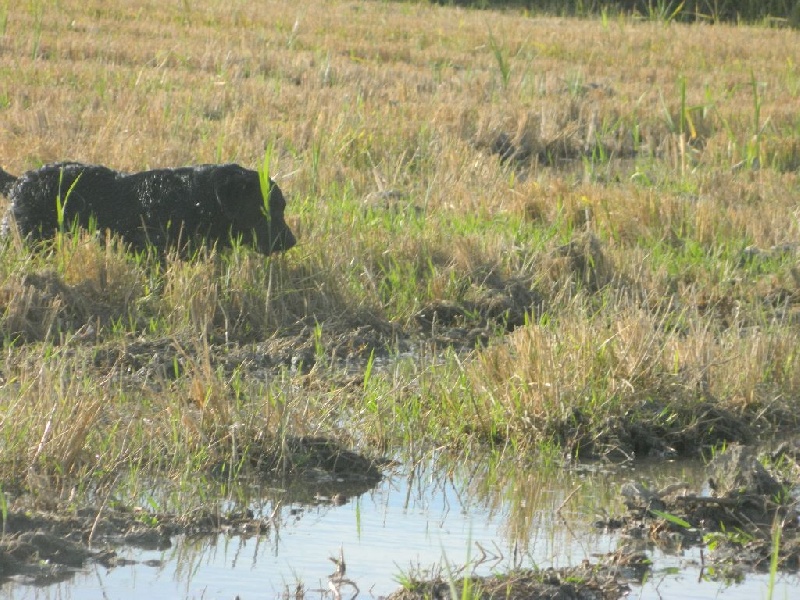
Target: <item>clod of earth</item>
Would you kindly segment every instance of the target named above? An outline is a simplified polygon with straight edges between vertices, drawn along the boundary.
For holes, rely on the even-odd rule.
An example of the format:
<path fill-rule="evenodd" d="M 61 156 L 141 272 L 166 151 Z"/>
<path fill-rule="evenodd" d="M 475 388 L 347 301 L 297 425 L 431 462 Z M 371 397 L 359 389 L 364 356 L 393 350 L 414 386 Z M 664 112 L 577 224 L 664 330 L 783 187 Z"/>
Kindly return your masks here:
<path fill-rule="evenodd" d="M 539 569 L 515 571 L 506 574 L 487 577 L 467 577 L 454 580 L 438 576 L 425 580 L 413 580 L 404 584 L 404 588 L 388 596 L 388 600 L 423 600 L 433 598 L 468 597 L 483 600 L 495 598 L 509 600 L 615 600 L 625 596 L 630 590 L 629 583 L 641 581 L 650 569 L 650 561 L 642 554 L 613 553 L 602 557 L 598 563 L 592 563 L 588 560 L 578 567 L 558 569 Z"/>
<path fill-rule="evenodd" d="M 711 551 L 705 557 L 714 564 L 735 564 L 761 569 L 768 567 L 775 547 L 775 527 L 781 528 L 780 544 L 778 548 L 779 570 L 796 570 L 800 565 L 800 531 L 798 520 L 798 499 L 794 492 L 800 480 L 800 465 L 795 454 L 786 450 L 784 445 L 778 454 L 780 461 L 770 460 L 769 456 L 759 456 L 753 448 L 734 444 L 716 456 L 708 465 L 708 491 L 689 493 L 689 486 L 683 483 L 672 484 L 661 490 L 655 490 L 640 482 L 629 482 L 622 486 L 621 493 L 629 510 L 625 517 L 598 522 L 598 526 L 625 531 L 630 539 L 654 542 L 664 550 L 676 552 L 688 546 L 702 545 Z"/>

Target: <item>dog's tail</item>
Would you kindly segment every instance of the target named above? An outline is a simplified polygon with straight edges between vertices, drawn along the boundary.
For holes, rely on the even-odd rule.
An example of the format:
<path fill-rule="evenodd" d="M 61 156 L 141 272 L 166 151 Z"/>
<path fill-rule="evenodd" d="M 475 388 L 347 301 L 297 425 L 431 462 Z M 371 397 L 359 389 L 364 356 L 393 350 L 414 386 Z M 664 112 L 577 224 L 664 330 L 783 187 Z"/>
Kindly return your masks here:
<path fill-rule="evenodd" d="M 17 181 L 17 177 L 12 175 L 1 168 L 0 169 L 0 194 L 7 196 L 15 182 Z"/>
<path fill-rule="evenodd" d="M 7 196 L 15 182 L 17 181 L 17 177 L 11 174 L 0 168 L 0 194 Z"/>

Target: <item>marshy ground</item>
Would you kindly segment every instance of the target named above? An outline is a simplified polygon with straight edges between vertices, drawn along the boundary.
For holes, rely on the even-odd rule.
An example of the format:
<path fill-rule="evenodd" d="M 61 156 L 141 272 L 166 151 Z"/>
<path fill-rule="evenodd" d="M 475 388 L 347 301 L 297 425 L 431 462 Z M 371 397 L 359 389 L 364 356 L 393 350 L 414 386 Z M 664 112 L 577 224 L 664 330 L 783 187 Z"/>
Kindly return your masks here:
<path fill-rule="evenodd" d="M 129 534 L 163 540 L 182 528 L 261 527 L 248 521 L 245 504 L 222 515 L 218 505 L 240 479 L 312 477 L 374 482 L 388 463 L 487 457 L 508 477 L 535 464 L 564 466 L 583 460 L 629 461 L 644 457 L 709 458 L 734 443 L 755 445 L 797 434 L 800 373 L 798 349 L 800 148 L 798 31 L 764 26 L 692 25 L 622 15 L 582 20 L 393 2 L 328 2 L 322 15 L 316 3 L 114 2 L 64 0 L 0 6 L 0 162 L 12 174 L 60 160 L 77 160 L 130 170 L 223 161 L 258 167 L 269 149 L 273 175 L 288 198 L 287 219 L 300 244 L 285 255 L 267 259 L 242 247 L 188 259 L 130 253 L 106 233 L 69 232 L 38 248 L 12 236 L 0 250 L 0 458 L 3 534 L 0 576 L 96 552 L 87 542 L 130 543 Z M 763 497 L 765 521 L 738 515 L 751 537 L 724 541 L 765 541 L 779 568 L 796 568 L 794 499 L 797 459 L 788 452 Z M 631 487 L 640 527 L 698 531 L 701 544 L 720 541 L 713 528 L 740 498 L 675 505 L 671 494 L 657 495 L 661 525 L 651 525 L 651 495 Z M 710 514 L 694 523 L 692 509 Z"/>

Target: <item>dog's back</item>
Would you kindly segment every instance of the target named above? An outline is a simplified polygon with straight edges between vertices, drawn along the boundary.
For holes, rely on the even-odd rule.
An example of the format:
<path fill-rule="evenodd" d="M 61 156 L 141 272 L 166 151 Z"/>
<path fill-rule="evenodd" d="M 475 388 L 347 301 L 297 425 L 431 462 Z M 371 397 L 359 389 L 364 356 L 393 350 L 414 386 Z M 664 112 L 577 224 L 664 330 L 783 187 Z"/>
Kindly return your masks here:
<path fill-rule="evenodd" d="M 31 236 L 36 239 L 51 237 L 60 227 L 69 227 L 75 222 L 86 229 L 93 220 L 98 228 L 120 231 L 137 222 L 138 214 L 132 214 L 130 208 L 116 199 L 118 173 L 105 167 L 78 163 L 56 163 L 22 174 L 11 187 L 9 195 L 12 202 L 11 211 L 22 236 Z"/>
<path fill-rule="evenodd" d="M 24 174 L 10 184 L 8 195 L 11 202 L 11 212 L 21 235 L 35 239 L 51 238 L 60 228 L 70 228 L 74 223 L 83 228 L 109 229 L 140 250 L 151 244 L 161 251 L 171 246 L 229 245 L 233 236 L 265 254 L 290 249 L 297 242 L 284 221 L 285 200 L 278 186 L 272 182 L 268 201 L 264 201 L 257 172 L 235 165 L 205 165 L 153 170 L 127 174 L 101 166 L 70 162 L 53 164 Z"/>

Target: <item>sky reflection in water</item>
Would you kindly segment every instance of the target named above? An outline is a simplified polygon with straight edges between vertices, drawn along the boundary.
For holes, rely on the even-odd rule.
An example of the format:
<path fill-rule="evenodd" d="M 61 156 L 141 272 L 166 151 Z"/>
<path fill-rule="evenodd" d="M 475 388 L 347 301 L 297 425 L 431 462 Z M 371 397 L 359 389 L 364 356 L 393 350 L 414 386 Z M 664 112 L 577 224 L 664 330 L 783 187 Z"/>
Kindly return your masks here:
<path fill-rule="evenodd" d="M 484 474 L 464 474 L 454 479 L 420 470 L 413 479 L 396 474 L 371 492 L 340 507 L 287 505 L 275 516 L 280 525 L 266 536 L 249 538 L 220 535 L 213 539 L 175 539 L 172 548 L 164 552 L 120 548 L 119 555 L 140 563 L 109 570 L 94 564 L 67 582 L 42 588 L 12 584 L 0 586 L 0 598 L 75 599 L 192 598 L 278 598 L 288 591 L 293 595 L 297 581 L 305 584 L 306 598 L 333 597 L 327 591 L 327 576 L 335 570 L 328 558 L 344 551 L 348 576 L 360 589 L 359 599 L 387 595 L 399 587 L 396 579 L 403 573 L 418 573 L 437 565 L 442 569 L 476 562 L 475 573 L 482 575 L 516 566 L 569 566 L 617 548 L 617 539 L 590 527 L 596 514 L 615 500 L 617 481 L 639 476 L 601 471 L 580 474 L 563 472 L 545 479 L 533 472 L 504 484 L 494 483 Z M 723 595 L 730 600 L 766 597 L 767 575 L 751 575 L 741 584 L 727 586 L 718 582 L 699 582 L 699 553 L 692 552 L 680 558 L 656 554 L 656 569 L 643 588 L 633 587 L 633 598 L 711 598 Z M 781 577 L 774 598 L 792 598 L 799 590 L 797 578 Z M 351 597 L 352 588 L 342 587 L 343 598 Z M 688 473 L 678 466 L 675 475 L 686 478 Z M 666 569 L 683 567 L 675 572 Z"/>

